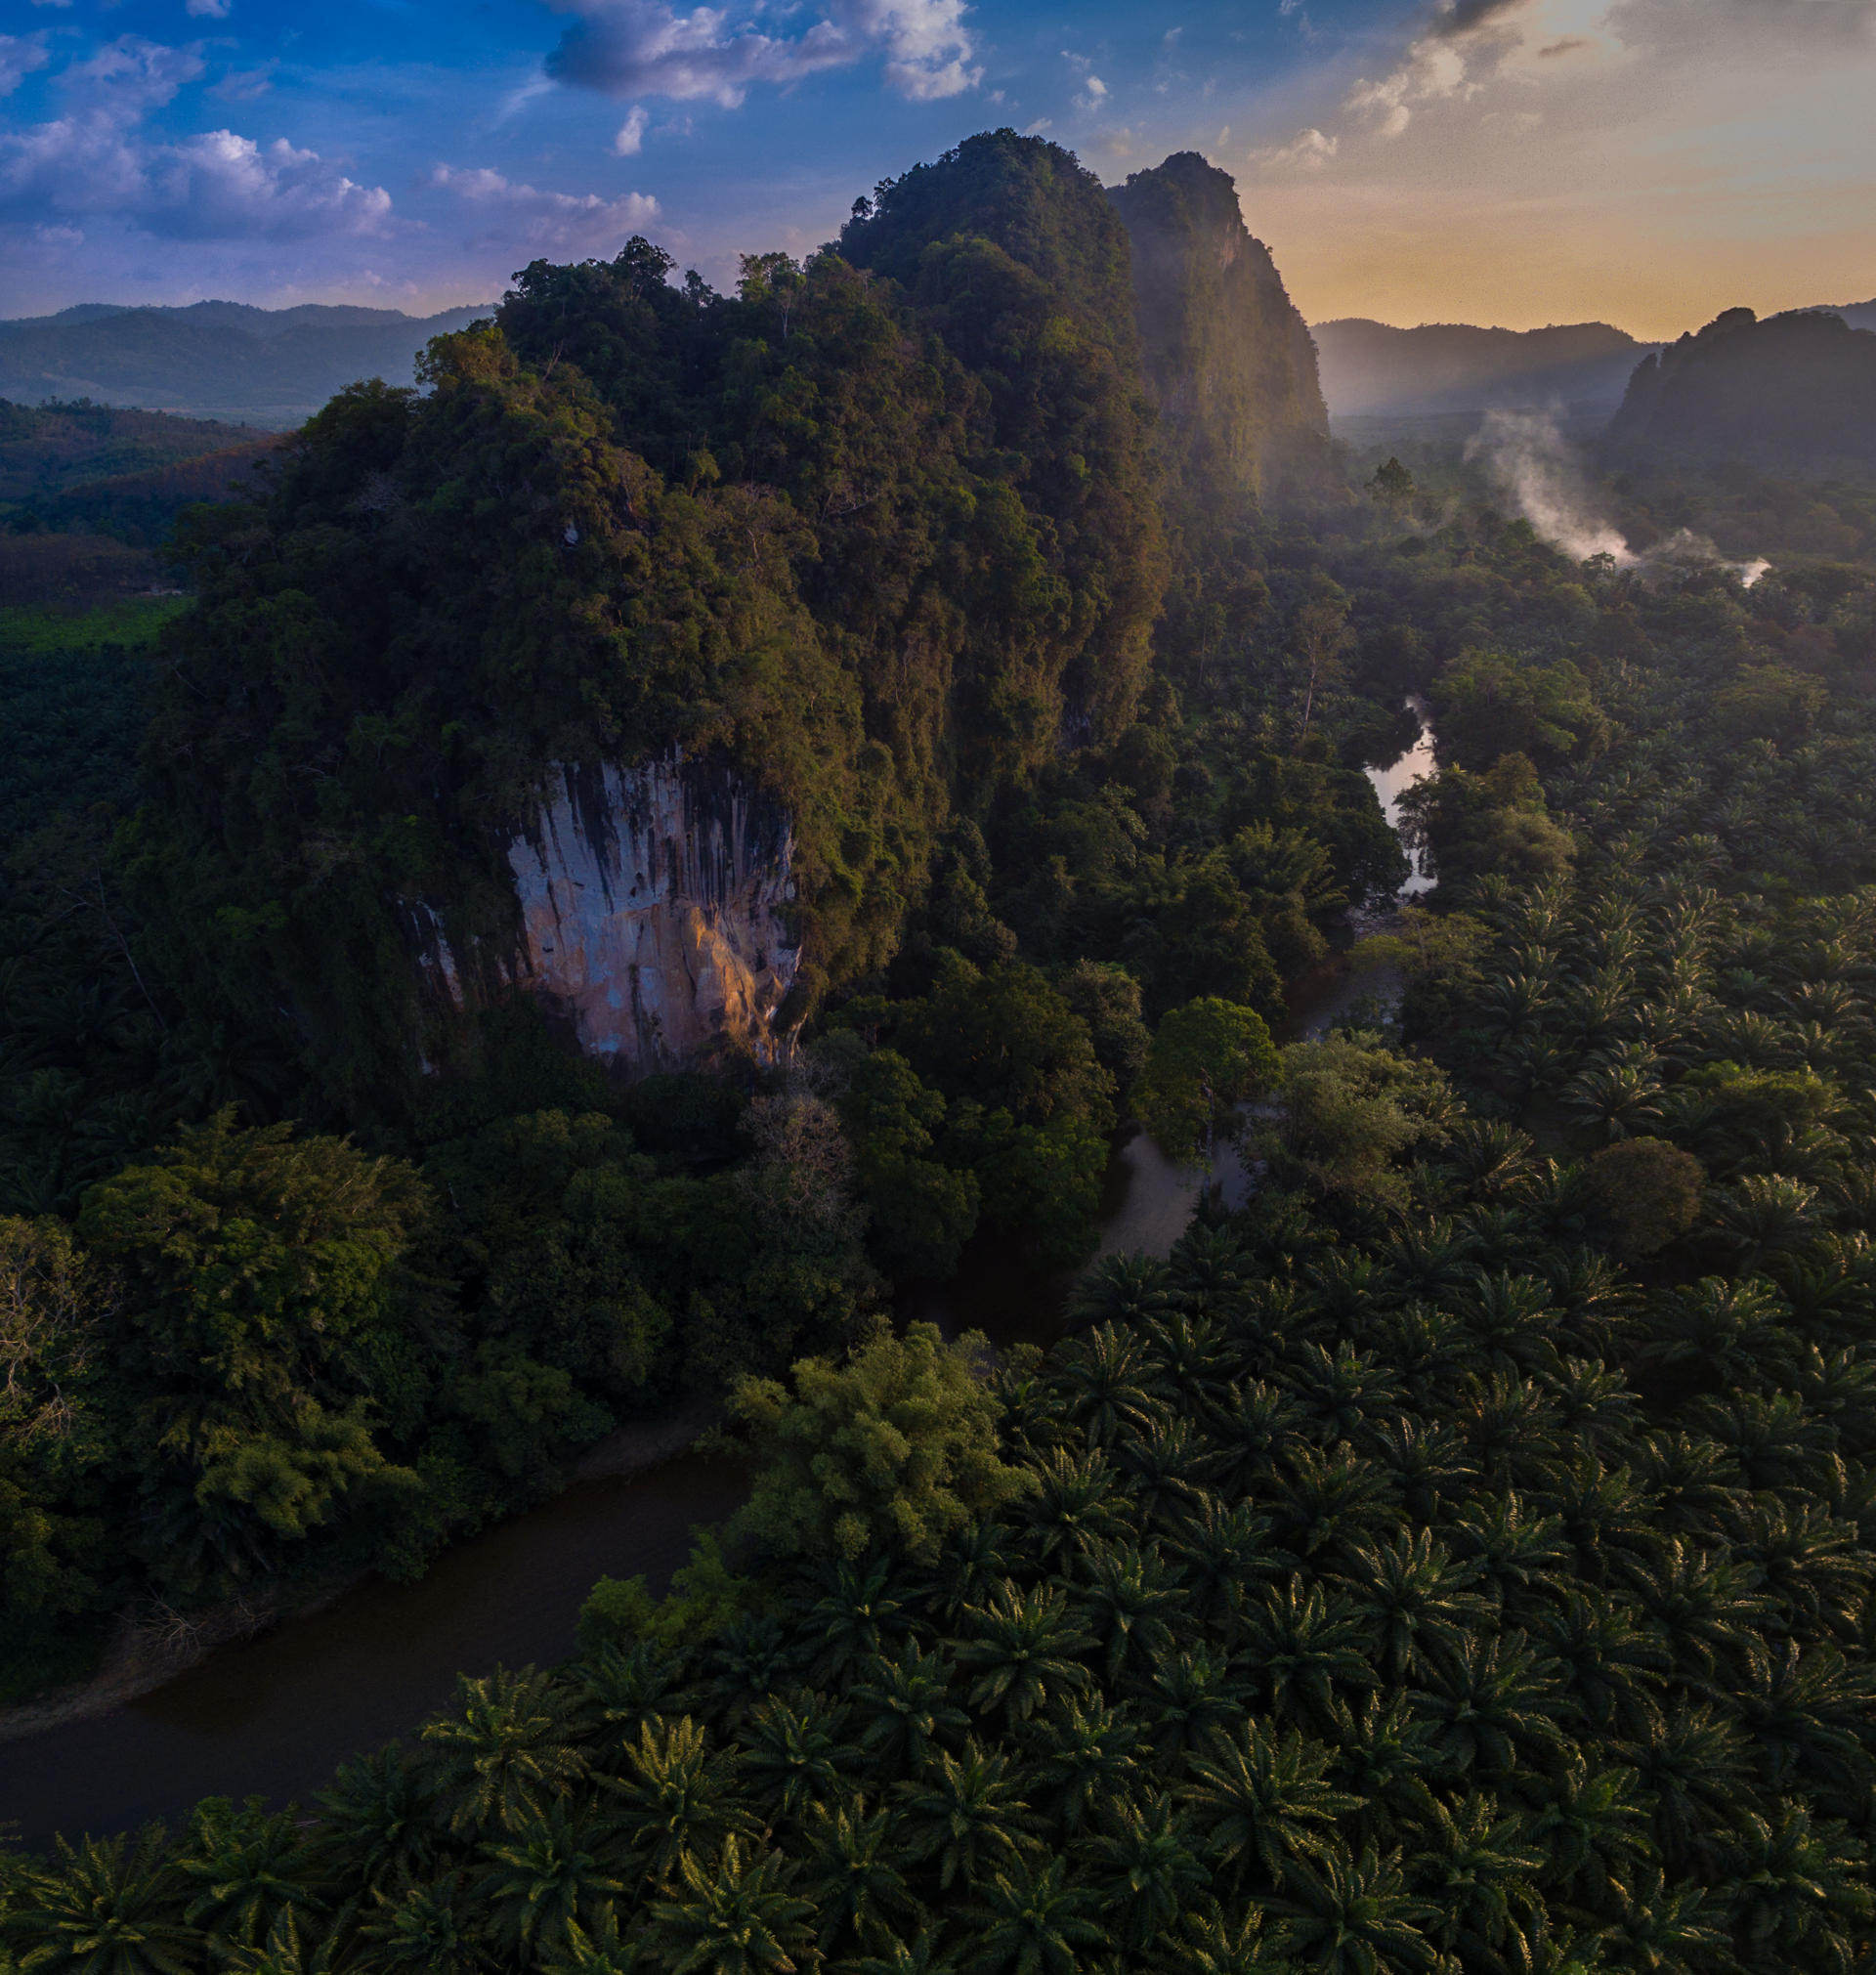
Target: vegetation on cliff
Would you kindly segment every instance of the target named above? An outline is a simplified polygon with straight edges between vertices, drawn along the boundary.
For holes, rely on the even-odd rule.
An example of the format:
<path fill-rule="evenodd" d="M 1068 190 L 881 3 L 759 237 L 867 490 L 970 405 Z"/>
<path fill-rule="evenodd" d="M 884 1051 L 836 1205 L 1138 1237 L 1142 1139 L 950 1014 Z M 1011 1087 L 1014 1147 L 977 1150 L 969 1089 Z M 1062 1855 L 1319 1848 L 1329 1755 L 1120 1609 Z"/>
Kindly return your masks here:
<path fill-rule="evenodd" d="M 7 1625 L 16 1689 L 73 1665 L 111 1610 L 193 1602 L 366 1562 L 418 1569 L 436 1542 L 547 1487 L 583 1439 L 686 1383 L 725 1387 L 760 1459 L 754 1502 L 656 1599 L 632 1580 L 600 1587 L 568 1666 L 473 1679 L 409 1746 L 359 1758 L 307 1814 L 209 1802 L 175 1833 L 76 1845 L 5 1871 L 0 1940 L 29 1966 L 267 1969 L 860 1970 L 1801 1971 L 1856 1967 L 1871 1954 L 1871 1222 L 1876 579 L 1847 561 L 1792 554 L 1749 587 L 1726 565 L 1572 563 L 1519 523 L 1400 469 L 1289 511 L 1256 504 L 1243 453 L 1197 450 L 1152 365 L 1185 336 L 1225 404 L 1245 352 L 1187 296 L 1175 336 L 1132 285 L 1145 213 L 1175 242 L 1217 185 L 1179 159 L 1112 201 L 1061 151 L 1001 132 L 879 189 L 828 255 L 749 261 L 735 298 L 672 285 L 658 251 L 522 275 L 496 324 L 436 345 L 429 396 L 352 390 L 292 443 L 266 505 L 203 511 L 185 537 L 204 603 L 168 637 L 138 814 L 72 821 L 10 846 L 0 1168 Z M 468 952 L 502 935 L 502 845 L 553 765 L 672 747 L 711 751 L 796 816 L 813 978 L 797 1059 L 608 1084 L 527 1001 L 490 1000 L 443 1077 L 423 1078 L 403 899 L 439 911 Z M 887 1330 L 888 1287 L 948 1272 L 980 1230 L 1041 1267 L 1086 1258 L 1111 1129 L 1130 1109 L 1180 1150 L 1233 1129 L 1242 1098 L 1260 1187 L 1242 1214 L 1203 1213 L 1166 1264 L 1115 1257 L 1082 1278 L 1072 1339 L 1045 1359 Z M 1432 712 L 1444 766 L 1404 807 L 1440 888 L 1353 955 L 1406 980 L 1321 1039 L 1273 1045 L 1284 996 L 1405 873 L 1362 769 L 1411 739 L 1410 692 Z"/>

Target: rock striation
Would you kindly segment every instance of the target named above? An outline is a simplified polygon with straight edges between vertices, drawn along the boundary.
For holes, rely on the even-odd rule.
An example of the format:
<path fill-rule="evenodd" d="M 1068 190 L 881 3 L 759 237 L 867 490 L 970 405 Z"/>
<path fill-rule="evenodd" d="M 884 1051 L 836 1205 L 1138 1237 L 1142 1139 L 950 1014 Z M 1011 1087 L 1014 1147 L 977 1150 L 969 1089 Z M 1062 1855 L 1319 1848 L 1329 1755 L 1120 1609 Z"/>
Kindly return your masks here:
<path fill-rule="evenodd" d="M 715 1047 L 745 1048 L 765 1061 L 787 1052 L 789 1036 L 779 1018 L 802 957 L 789 932 L 788 909 L 795 894 L 792 835 L 788 816 L 723 767 L 669 757 L 626 767 L 557 765 L 546 776 L 547 798 L 536 818 L 506 846 L 520 931 L 513 959 L 474 969 L 491 987 L 514 986 L 538 995 L 571 1020 L 581 1050 L 625 1071 L 641 1073 L 692 1060 Z M 434 915 L 418 915 L 419 949 L 431 990 L 457 1011 L 478 990 Z"/>

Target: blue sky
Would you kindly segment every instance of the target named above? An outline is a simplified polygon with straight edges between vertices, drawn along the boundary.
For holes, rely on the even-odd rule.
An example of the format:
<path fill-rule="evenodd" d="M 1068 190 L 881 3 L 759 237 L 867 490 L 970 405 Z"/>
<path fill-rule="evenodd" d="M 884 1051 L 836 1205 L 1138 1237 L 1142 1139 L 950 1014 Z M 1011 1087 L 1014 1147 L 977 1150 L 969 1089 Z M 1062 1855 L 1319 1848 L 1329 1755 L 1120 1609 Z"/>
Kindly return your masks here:
<path fill-rule="evenodd" d="M 1177 149 L 1199 149 L 1236 176 L 1250 226 L 1270 243 L 1306 315 L 1532 322 L 1603 318 L 1649 335 L 1676 332 L 1737 301 L 1765 309 L 1876 296 L 1876 0 L 1255 0 L 1040 6 L 1021 0 L 0 0 L 0 317 L 46 312 L 76 301 L 350 300 L 419 311 L 493 297 L 526 260 L 610 254 L 631 232 L 647 233 L 722 283 L 742 251 L 812 248 L 875 180 L 995 123 L 1046 131 L 1111 183 Z"/>

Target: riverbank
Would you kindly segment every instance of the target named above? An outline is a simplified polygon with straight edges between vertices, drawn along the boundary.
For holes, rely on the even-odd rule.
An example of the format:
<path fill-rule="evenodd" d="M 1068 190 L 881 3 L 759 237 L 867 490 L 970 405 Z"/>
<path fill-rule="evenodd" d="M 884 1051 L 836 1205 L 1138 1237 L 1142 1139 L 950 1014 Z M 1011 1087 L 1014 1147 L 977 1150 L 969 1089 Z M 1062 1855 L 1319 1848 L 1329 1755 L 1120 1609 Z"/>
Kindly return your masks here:
<path fill-rule="evenodd" d="M 225 1649 L 253 1642 L 283 1626 L 311 1619 L 368 1583 L 372 1573 L 358 1570 L 316 1583 L 273 1587 L 256 1595 L 183 1614 L 162 1609 L 124 1616 L 96 1672 L 88 1679 L 0 1710 L 0 1744 L 104 1716 L 157 1692 Z M 724 1415 L 719 1402 L 694 1396 L 658 1419 L 628 1422 L 590 1447 L 574 1466 L 567 1484 L 625 1480 L 646 1473 L 688 1452 Z"/>

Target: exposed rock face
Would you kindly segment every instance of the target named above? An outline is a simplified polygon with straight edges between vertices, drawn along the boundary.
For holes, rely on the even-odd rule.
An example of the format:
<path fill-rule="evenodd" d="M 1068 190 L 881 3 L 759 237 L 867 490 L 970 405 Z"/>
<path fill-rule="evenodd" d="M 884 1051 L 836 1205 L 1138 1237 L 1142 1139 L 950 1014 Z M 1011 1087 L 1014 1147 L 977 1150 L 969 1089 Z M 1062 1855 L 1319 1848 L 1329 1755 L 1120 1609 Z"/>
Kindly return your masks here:
<path fill-rule="evenodd" d="M 728 1042 L 770 1059 L 789 1040 L 776 1021 L 801 959 L 785 923 L 785 907 L 794 894 L 789 819 L 723 769 L 669 758 L 623 769 L 559 767 L 549 773 L 555 799 L 506 849 L 520 914 L 521 945 L 513 966 L 496 968 L 497 975 L 550 999 L 570 1016 L 586 1052 L 638 1072 L 689 1061 L 712 1044 Z M 458 958 L 434 926 L 424 941 L 428 977 L 459 1008 L 463 997 Z"/>
<path fill-rule="evenodd" d="M 1305 482 L 1327 462 L 1329 435 L 1313 342 L 1267 250 L 1244 226 L 1233 179 L 1195 152 L 1181 152 L 1152 170 L 1135 173 L 1109 193 L 1130 236 L 1135 305 L 1145 376 L 1161 414 L 1162 429 L 1196 495 L 1207 502 L 1239 494 L 1260 498 L 1285 482 Z"/>

